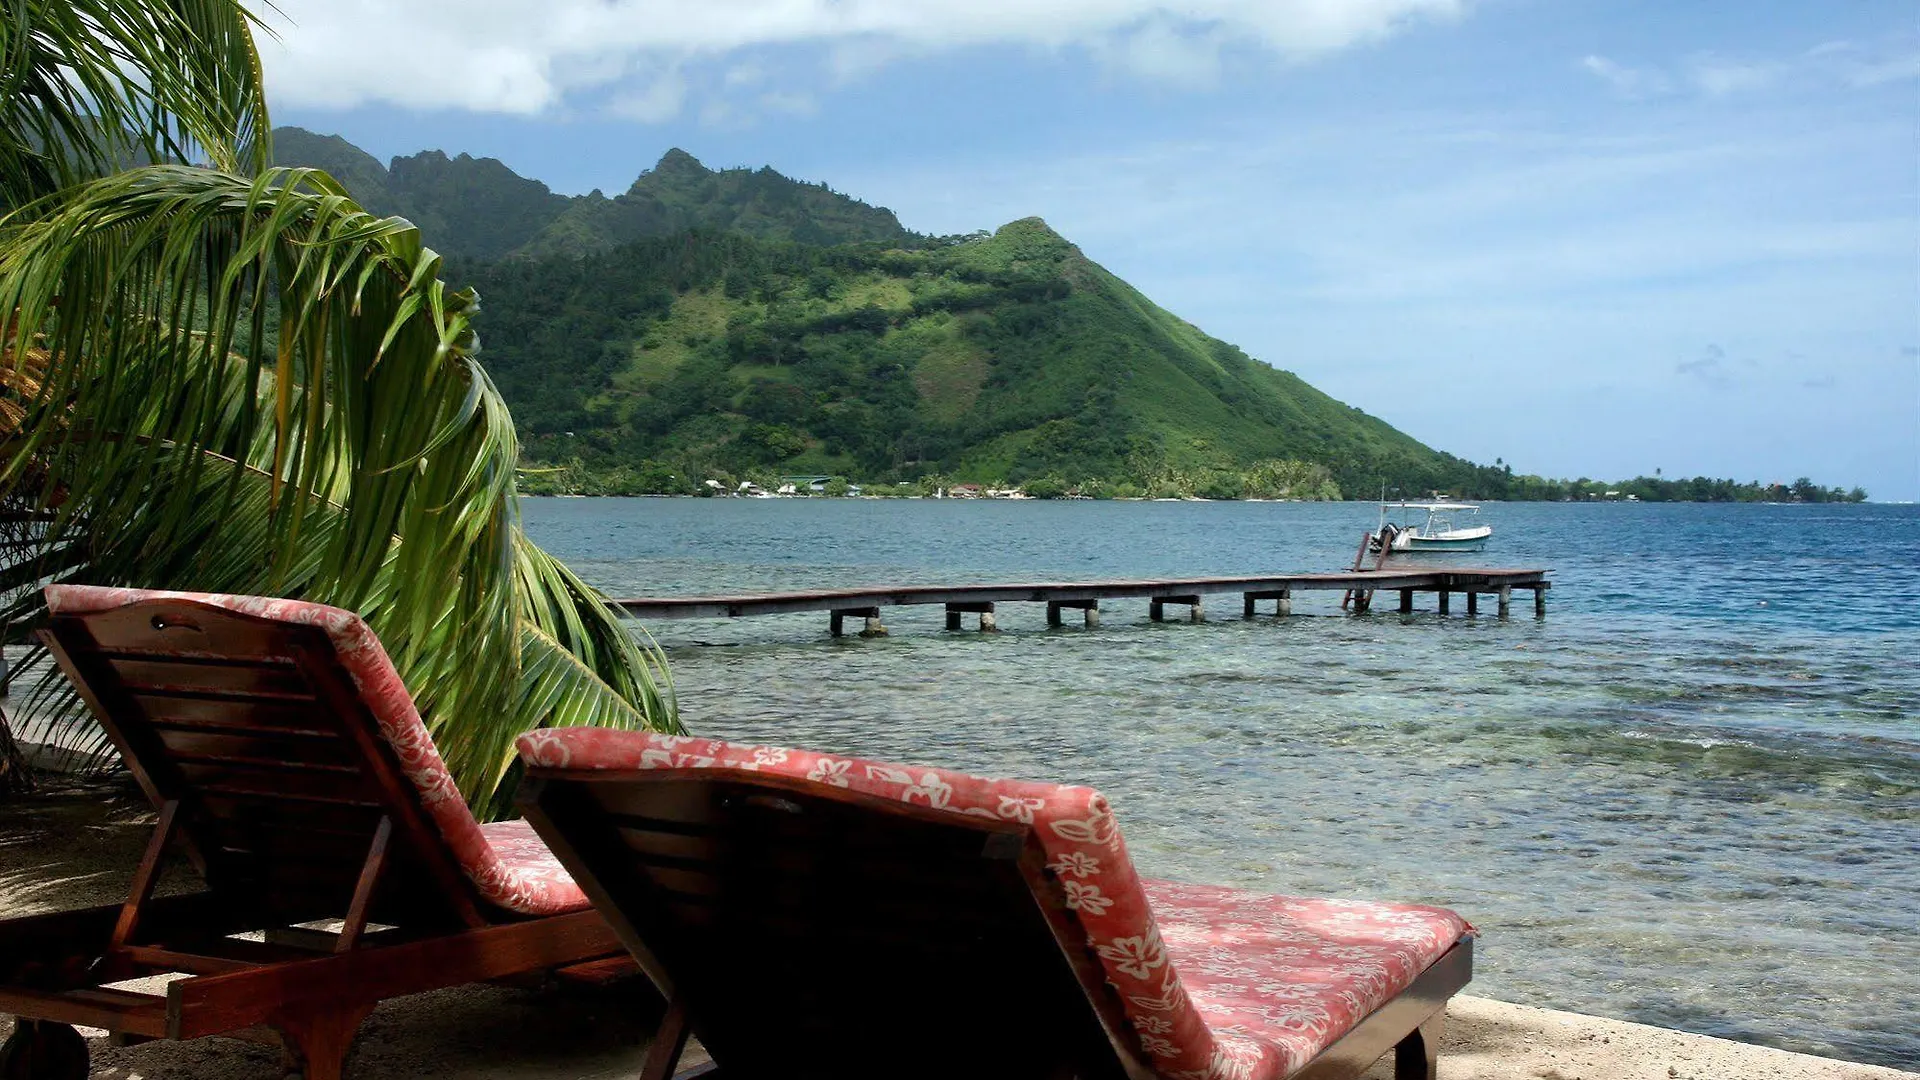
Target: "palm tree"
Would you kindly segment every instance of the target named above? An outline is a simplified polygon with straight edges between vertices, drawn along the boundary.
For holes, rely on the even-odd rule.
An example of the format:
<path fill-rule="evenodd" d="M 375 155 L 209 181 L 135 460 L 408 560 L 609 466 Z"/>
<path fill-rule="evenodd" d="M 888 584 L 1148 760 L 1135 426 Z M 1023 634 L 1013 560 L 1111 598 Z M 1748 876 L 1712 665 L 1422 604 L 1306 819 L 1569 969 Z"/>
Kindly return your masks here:
<path fill-rule="evenodd" d="M 664 657 L 629 632 L 601 596 L 522 534 L 514 489 L 518 444 L 506 407 L 475 357 L 477 298 L 439 280 L 440 260 L 408 221 L 369 216 L 323 172 L 268 169 L 270 130 L 250 16 L 236 0 L 0 0 L 0 443 L 0 623 L 17 643 L 44 613 L 39 587 L 52 580 L 293 596 L 358 610 L 386 644 L 475 810 L 498 815 L 509 805 L 513 736 L 534 726 L 591 724 L 678 730 Z M 42 705 L 73 726 L 86 721 L 57 678 L 43 683 Z"/>

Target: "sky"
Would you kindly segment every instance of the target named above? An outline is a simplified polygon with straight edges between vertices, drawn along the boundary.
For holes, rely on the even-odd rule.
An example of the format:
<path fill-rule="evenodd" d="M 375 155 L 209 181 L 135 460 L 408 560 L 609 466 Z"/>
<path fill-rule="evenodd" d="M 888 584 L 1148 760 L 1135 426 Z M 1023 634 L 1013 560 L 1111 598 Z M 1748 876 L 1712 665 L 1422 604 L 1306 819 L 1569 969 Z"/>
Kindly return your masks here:
<path fill-rule="evenodd" d="M 1920 13 L 1911 0 L 1779 0 L 1764 4 L 1554 0 L 685 0 L 277 0 L 262 49 L 274 121 L 341 135 L 383 159 L 430 149 L 492 157 L 565 193 L 619 192 L 674 145 L 714 167 L 766 165 L 891 209 L 914 231 L 958 234 L 1036 215 L 1158 303 L 1204 329 L 1445 451 L 1552 477 L 1709 476 L 1864 487 L 1880 500 L 1920 500 Z"/>

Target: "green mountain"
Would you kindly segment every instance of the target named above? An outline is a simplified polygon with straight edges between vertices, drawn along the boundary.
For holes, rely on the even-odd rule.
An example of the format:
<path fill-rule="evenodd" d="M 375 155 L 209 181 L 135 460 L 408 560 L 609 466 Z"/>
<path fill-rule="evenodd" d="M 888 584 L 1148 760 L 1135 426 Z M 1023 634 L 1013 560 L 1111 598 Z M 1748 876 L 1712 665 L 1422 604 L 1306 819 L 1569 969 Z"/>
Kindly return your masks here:
<path fill-rule="evenodd" d="M 393 159 L 388 166 L 338 136 L 320 135 L 293 126 L 274 129 L 276 164 L 319 167 L 343 182 L 370 211 L 406 217 L 420 227 L 434 248 L 450 256 L 484 260 L 526 255 L 577 256 L 608 251 L 631 241 L 699 228 L 735 231 L 761 238 L 815 244 L 908 241 L 911 237 L 891 211 L 867 205 L 821 185 L 792 180 L 769 168 L 710 170 L 681 149 L 670 149 L 652 170 L 642 173 L 627 191 L 610 199 L 598 191 L 577 198 L 552 192 L 544 183 L 519 176 L 498 160 L 430 151 Z"/>
<path fill-rule="evenodd" d="M 282 127 L 274 132 L 279 162 L 323 167 L 375 212 L 403 215 L 420 225 L 458 283 L 476 285 L 486 300 L 483 361 L 511 404 L 530 466 L 525 489 L 614 493 L 705 490 L 701 480 L 831 474 L 868 482 L 1022 482 L 1033 492 L 1312 498 L 1395 490 L 1516 499 L 1859 501 L 1865 492 L 1714 480 L 1554 481 L 1475 464 L 1438 451 L 1175 317 L 1102 268 L 1035 217 L 967 236 L 931 237 L 907 232 L 891 212 L 765 168 L 714 171 L 674 148 L 621 195 L 564 196 L 492 159 L 430 151 L 382 163 L 342 138 Z"/>
<path fill-rule="evenodd" d="M 533 474 L 528 486 L 609 491 L 694 490 L 705 479 L 829 473 L 864 481 L 1003 481 L 1123 493 L 1321 497 L 1378 490 L 1489 492 L 1506 476 L 1439 452 L 1178 319 L 1099 266 L 1035 217 L 960 238 L 908 233 L 891 212 L 766 169 L 709 170 L 685 151 L 670 150 L 622 195 L 563 196 L 493 160 L 430 151 L 382 163 L 342 139 L 284 127 L 275 131 L 277 159 L 327 169 L 373 211 L 408 216 L 447 257 L 450 276 L 478 288 L 486 303 L 483 361 L 515 412 L 530 464 L 556 469 Z"/>
<path fill-rule="evenodd" d="M 484 361 L 515 410 L 531 460 L 570 466 L 559 485 L 591 487 L 618 471 L 615 489 L 680 491 L 709 476 L 840 474 L 867 481 L 964 480 L 1118 485 L 1147 493 L 1322 495 L 1375 490 L 1382 481 L 1409 491 L 1472 488 L 1487 471 L 1437 451 L 1178 319 L 1090 260 L 1036 217 L 984 236 L 826 247 L 702 229 L 646 240 L 580 259 L 552 256 L 460 265 L 454 271 L 487 300 Z"/>

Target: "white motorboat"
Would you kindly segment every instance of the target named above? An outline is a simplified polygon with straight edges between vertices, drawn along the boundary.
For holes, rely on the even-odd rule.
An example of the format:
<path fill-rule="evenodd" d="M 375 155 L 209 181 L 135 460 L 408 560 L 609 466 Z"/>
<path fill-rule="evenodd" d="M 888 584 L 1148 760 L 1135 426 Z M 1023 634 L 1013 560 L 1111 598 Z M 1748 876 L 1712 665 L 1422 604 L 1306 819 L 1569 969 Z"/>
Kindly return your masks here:
<path fill-rule="evenodd" d="M 1417 503 L 1410 502 L 1382 503 L 1380 524 L 1372 545 L 1376 552 L 1384 548 L 1390 552 L 1454 551 L 1476 552 L 1483 550 L 1493 531 L 1491 526 L 1478 523 L 1479 505 L 1442 501 Z M 1400 511 L 1401 521 L 1389 521 L 1389 511 Z"/>

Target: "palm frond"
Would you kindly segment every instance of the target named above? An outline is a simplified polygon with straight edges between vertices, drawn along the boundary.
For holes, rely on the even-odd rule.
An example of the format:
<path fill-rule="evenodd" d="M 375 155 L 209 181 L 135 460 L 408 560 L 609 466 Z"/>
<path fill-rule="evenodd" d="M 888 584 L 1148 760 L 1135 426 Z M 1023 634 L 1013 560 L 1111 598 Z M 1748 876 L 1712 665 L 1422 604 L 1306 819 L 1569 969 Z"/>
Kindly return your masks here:
<path fill-rule="evenodd" d="M 68 187 L 136 164 L 204 162 L 221 171 L 251 175 L 270 164 L 270 125 L 252 29 L 258 21 L 235 0 L 0 0 L 0 214 L 24 207 Z"/>
<path fill-rule="evenodd" d="M 368 216 L 324 173 L 274 170 L 251 180 L 212 170 L 159 165 L 94 180 L 63 192 L 59 206 L 12 227 L 0 252 L 0 311 L 14 314 L 0 357 L 16 416 L 0 471 L 0 505 L 24 508 L 43 522 L 31 555 L 0 569 L 0 619 L 19 627 L 38 617 L 36 584 L 52 579 L 295 596 L 359 610 L 386 644 L 470 802 L 493 807 L 518 733 L 546 723 L 676 727 L 674 703 L 661 656 L 633 639 L 603 598 L 522 535 L 513 485 L 518 443 L 503 402 L 473 355 L 475 297 L 439 281 L 440 260 L 406 221 Z"/>

